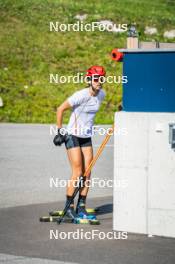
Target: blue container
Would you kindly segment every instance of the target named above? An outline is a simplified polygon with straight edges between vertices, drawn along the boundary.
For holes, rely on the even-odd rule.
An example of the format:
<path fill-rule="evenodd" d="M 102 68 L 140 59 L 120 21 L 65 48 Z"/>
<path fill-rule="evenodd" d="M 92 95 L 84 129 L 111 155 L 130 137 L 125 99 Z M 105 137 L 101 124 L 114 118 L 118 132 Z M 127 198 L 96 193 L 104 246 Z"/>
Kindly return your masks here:
<path fill-rule="evenodd" d="M 127 76 L 128 82 L 129 83 L 123 84 L 123 111 L 148 112 L 175 112 L 175 50 L 163 50 L 157 49 L 155 50 L 119 50 L 124 53 L 123 66 L 123 75 Z"/>

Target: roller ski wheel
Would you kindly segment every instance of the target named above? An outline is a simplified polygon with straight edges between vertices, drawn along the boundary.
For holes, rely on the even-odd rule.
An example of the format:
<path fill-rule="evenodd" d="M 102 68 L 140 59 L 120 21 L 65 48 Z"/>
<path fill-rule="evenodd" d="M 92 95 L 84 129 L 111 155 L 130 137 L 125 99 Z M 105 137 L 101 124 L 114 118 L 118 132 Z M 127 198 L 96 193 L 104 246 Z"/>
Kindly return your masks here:
<path fill-rule="evenodd" d="M 55 221 L 59 218 L 55 216 L 42 216 L 44 217 L 40 217 L 39 220 L 41 222 L 57 222 Z"/>
<path fill-rule="evenodd" d="M 86 219 L 75 218 L 74 220 L 70 219 L 69 219 L 65 217 L 63 221 L 63 223 L 67 223 L 82 224 L 98 225 L 100 225 L 100 221 L 97 219 L 90 220 Z M 58 222 L 59 220 L 59 218 L 58 217 L 48 216 L 44 216 L 39 218 L 40 222 Z"/>
<path fill-rule="evenodd" d="M 96 225 L 100 225 L 100 221 L 98 219 L 94 219 L 88 220 L 90 219 L 85 219 L 77 218 L 75 222 L 73 223 L 78 224 L 85 224 Z"/>
<path fill-rule="evenodd" d="M 72 219 L 68 218 L 65 217 L 62 222 L 63 223 L 68 223 L 79 224 L 88 225 L 86 224 L 93 225 L 100 225 L 100 221 L 97 219 L 91 219 L 93 220 L 86 219 L 76 218 Z M 60 223 L 60 218 L 56 218 L 56 221 L 59 225 Z"/>

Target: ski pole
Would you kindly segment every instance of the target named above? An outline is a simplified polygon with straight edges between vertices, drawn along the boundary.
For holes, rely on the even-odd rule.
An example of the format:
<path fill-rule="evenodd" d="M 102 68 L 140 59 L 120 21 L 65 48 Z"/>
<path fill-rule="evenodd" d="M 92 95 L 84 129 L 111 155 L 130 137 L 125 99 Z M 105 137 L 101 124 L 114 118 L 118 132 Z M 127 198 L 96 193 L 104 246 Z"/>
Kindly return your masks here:
<path fill-rule="evenodd" d="M 111 136 L 114 130 L 114 124 L 110 129 L 110 134 L 108 133 L 100 146 L 95 156 L 92 160 L 85 172 L 83 176 L 87 176 L 96 162 L 102 152 L 104 148 Z"/>
<path fill-rule="evenodd" d="M 63 210 L 62 214 L 58 220 L 57 223 L 59 224 L 63 221 L 64 217 L 69 209 L 72 202 L 81 188 L 82 188 L 81 183 L 83 182 L 83 178 L 88 175 L 94 165 L 102 152 L 104 148 L 111 136 L 114 130 L 114 123 L 113 125 L 110 129 L 110 134 L 108 131 L 108 133 L 100 146 L 95 156 L 92 160 L 88 167 L 82 176 L 79 177 L 78 186 L 74 191 L 73 196 L 72 194 L 72 199 L 67 202 L 64 209 Z"/>

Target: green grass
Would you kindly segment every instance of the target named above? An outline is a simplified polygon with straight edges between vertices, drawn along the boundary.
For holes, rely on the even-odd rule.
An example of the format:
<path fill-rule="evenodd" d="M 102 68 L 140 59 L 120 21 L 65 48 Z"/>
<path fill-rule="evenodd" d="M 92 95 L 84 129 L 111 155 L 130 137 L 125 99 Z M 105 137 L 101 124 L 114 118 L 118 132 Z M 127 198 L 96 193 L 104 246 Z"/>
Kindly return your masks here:
<path fill-rule="evenodd" d="M 89 1 L 81 0 L 77 1 L 67 0 L 0 0 L 1 19 L 0 28 L 1 41 L 0 50 L 0 75 L 1 79 L 0 88 L 0 95 L 4 102 L 4 107 L 0 109 L 0 122 L 9 122 L 54 123 L 56 119 L 55 115 L 57 107 L 69 96 L 75 91 L 79 89 L 84 88 L 84 84 L 63 84 L 57 85 L 49 83 L 49 73 L 57 73 L 60 75 L 74 75 L 78 72 L 84 73 L 88 67 L 94 64 L 103 65 L 106 69 L 108 75 L 121 75 L 122 67 L 120 63 L 117 64 L 110 59 L 110 52 L 114 47 L 126 47 L 126 34 L 116 34 L 108 32 L 49 32 L 49 21 L 58 21 L 62 23 L 75 23 L 77 20 L 73 17 L 80 13 L 86 13 L 88 16 L 84 23 L 88 23 L 105 19 L 111 20 L 116 23 L 136 23 L 139 31 L 141 40 L 149 41 L 153 39 L 166 42 L 167 40 L 163 38 L 163 31 L 175 28 L 175 4 L 173 0 L 112 0 L 108 2 L 105 0 L 93 0 Z M 110 84 L 103 85 L 107 95 L 99 112 L 96 117 L 96 123 L 112 123 L 115 112 L 122 99 L 122 85 Z M 156 26 L 159 32 L 157 36 L 148 37 L 144 35 L 144 30 L 145 26 Z M 67 122 L 70 113 L 65 113 L 64 122 Z M 27 85 L 28 89 L 23 88 Z"/>

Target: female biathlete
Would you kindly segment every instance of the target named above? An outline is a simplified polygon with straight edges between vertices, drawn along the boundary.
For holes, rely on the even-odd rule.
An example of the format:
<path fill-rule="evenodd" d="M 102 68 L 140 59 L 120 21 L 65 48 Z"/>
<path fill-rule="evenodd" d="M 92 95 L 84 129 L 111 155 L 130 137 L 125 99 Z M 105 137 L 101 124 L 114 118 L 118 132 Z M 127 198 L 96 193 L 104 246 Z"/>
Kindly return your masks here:
<path fill-rule="evenodd" d="M 91 66 L 88 70 L 86 75 L 89 83 L 89 87 L 76 92 L 66 100 L 58 107 L 57 112 L 57 119 L 58 135 L 56 135 L 53 141 L 55 145 L 61 145 L 64 141 L 67 152 L 68 157 L 71 167 L 72 171 L 71 180 L 67 187 L 67 202 L 72 199 L 72 195 L 76 187 L 75 183 L 78 179 L 85 171 L 93 158 L 93 151 L 91 138 L 92 136 L 92 128 L 94 123 L 94 119 L 95 115 L 99 109 L 102 102 L 105 96 L 105 92 L 102 88 L 102 83 L 101 79 L 105 77 L 105 69 L 101 66 Z M 90 173 L 84 180 L 84 186 L 80 189 L 79 194 L 78 202 L 75 210 L 74 201 L 72 201 L 70 208 L 67 213 L 67 217 L 71 218 L 73 220 L 77 218 L 90 219 L 94 219 L 94 215 L 88 214 L 86 210 L 86 198 L 88 193 Z M 71 108 L 72 112 L 66 129 L 67 135 L 63 135 L 61 128 L 62 128 L 63 112 Z"/>

